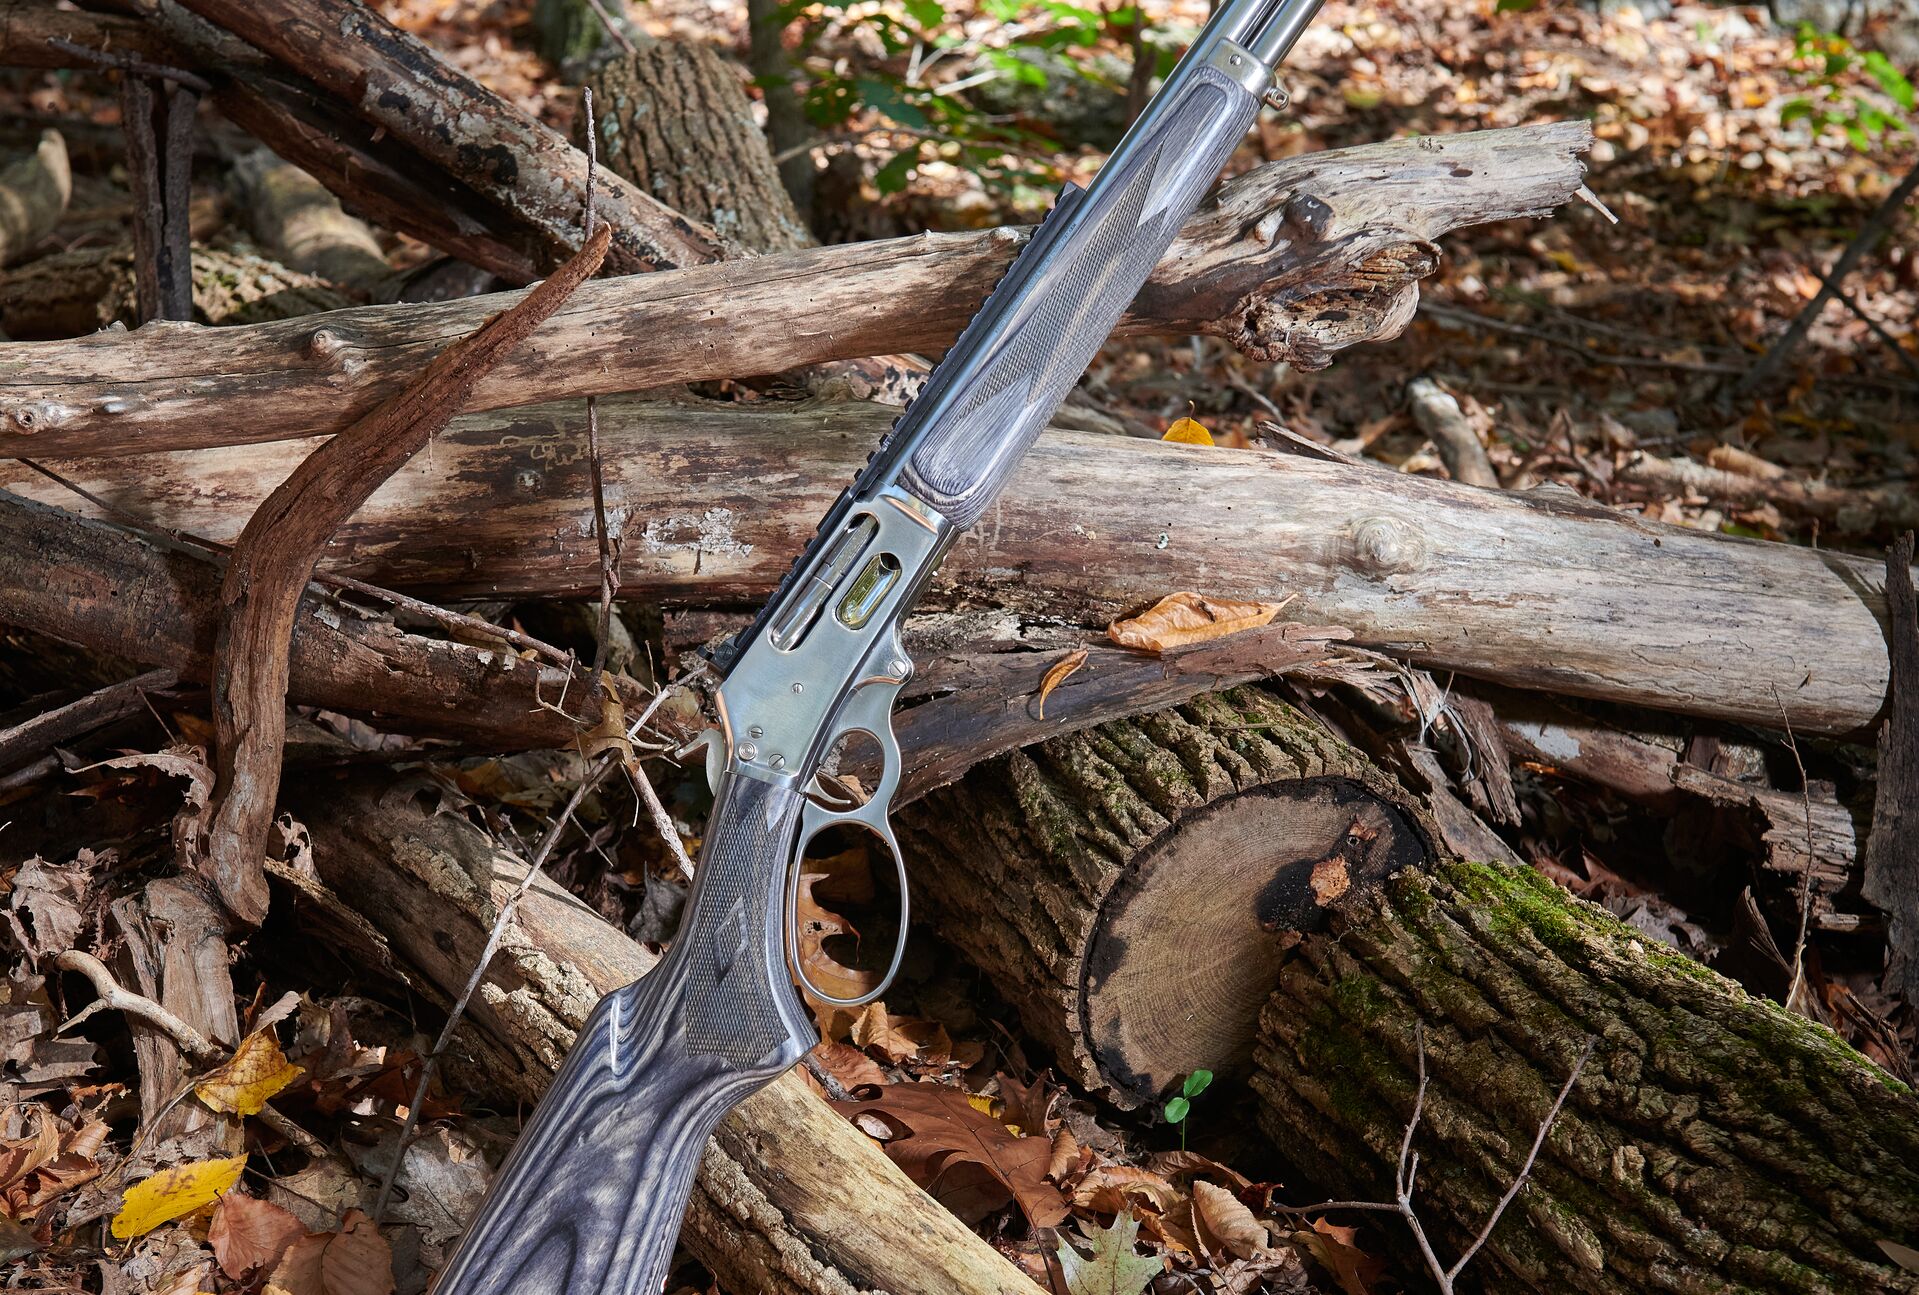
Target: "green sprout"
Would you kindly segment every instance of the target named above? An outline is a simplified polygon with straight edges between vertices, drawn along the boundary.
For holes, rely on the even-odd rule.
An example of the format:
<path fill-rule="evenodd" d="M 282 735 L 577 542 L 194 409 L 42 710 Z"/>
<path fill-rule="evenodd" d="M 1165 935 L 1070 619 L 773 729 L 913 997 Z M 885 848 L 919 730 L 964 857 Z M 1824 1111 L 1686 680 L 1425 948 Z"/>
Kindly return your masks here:
<path fill-rule="evenodd" d="M 1181 1135 L 1181 1150 L 1186 1149 L 1186 1121 L 1191 1109 L 1191 1100 L 1197 1097 L 1209 1087 L 1214 1077 L 1212 1071 L 1201 1068 L 1190 1073 L 1182 1083 L 1180 1095 L 1173 1097 L 1164 1104 L 1163 1113 L 1168 1123 L 1179 1126 Z"/>

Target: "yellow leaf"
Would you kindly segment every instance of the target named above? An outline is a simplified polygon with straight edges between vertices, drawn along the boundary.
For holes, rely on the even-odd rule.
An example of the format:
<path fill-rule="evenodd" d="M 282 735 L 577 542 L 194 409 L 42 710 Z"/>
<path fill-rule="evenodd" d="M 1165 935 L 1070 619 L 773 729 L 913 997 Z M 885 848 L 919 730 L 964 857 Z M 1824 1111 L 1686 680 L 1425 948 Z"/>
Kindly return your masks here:
<path fill-rule="evenodd" d="M 188 1215 L 216 1200 L 235 1185 L 246 1163 L 245 1155 L 173 1166 L 127 1189 L 120 1210 L 111 1222 L 111 1233 L 116 1239 L 125 1240 L 140 1236 L 167 1222 Z"/>
<path fill-rule="evenodd" d="M 245 1116 L 257 1115 L 271 1097 L 285 1088 L 303 1073 L 303 1068 L 286 1060 L 270 1027 L 248 1036 L 227 1062 L 196 1085 L 196 1092 L 209 1107 L 217 1111 Z"/>
<path fill-rule="evenodd" d="M 1043 720 L 1046 700 L 1052 691 L 1062 682 L 1083 666 L 1088 658 L 1088 649 L 1080 648 L 1063 658 L 1046 671 L 1038 693 L 1037 706 L 1038 718 Z"/>
<path fill-rule="evenodd" d="M 1162 437 L 1162 441 L 1185 444 L 1211 446 L 1215 444 L 1214 438 L 1205 426 L 1192 418 L 1181 418 L 1173 423 Z"/>
<path fill-rule="evenodd" d="M 1160 652 L 1268 625 L 1286 604 L 1210 598 L 1191 592 L 1179 592 L 1167 596 L 1139 616 L 1119 621 L 1109 626 L 1109 637 L 1124 646 Z"/>

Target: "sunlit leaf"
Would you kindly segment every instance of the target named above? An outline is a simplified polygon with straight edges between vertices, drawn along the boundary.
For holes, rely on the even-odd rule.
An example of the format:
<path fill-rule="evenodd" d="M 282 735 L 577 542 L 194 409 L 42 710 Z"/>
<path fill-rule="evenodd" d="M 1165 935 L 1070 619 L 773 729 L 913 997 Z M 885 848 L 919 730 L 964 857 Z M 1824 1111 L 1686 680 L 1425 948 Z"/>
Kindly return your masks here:
<path fill-rule="evenodd" d="M 1044 719 L 1046 700 L 1055 688 L 1083 666 L 1088 658 L 1088 649 L 1081 647 L 1055 663 L 1043 676 L 1037 698 L 1037 718 Z"/>
<path fill-rule="evenodd" d="M 205 1104 L 217 1111 L 245 1116 L 257 1115 L 270 1098 L 288 1086 L 303 1073 L 303 1068 L 286 1060 L 271 1029 L 267 1028 L 249 1035 L 225 1064 L 197 1084 L 195 1090 Z"/>
<path fill-rule="evenodd" d="M 1184 417 L 1174 422 L 1162 437 L 1162 441 L 1192 445 L 1211 446 L 1216 443 L 1210 432 L 1204 425 L 1189 417 Z"/>
<path fill-rule="evenodd" d="M 1286 604 L 1205 597 L 1187 590 L 1169 595 L 1138 616 L 1118 621 L 1109 626 L 1109 636 L 1120 645 L 1160 652 L 1268 625 Z"/>
<path fill-rule="evenodd" d="M 115 1239 L 125 1240 L 141 1236 L 170 1221 L 192 1213 L 214 1202 L 234 1186 L 246 1164 L 245 1155 L 173 1166 L 136 1184 L 125 1191 L 121 1207 L 109 1226 Z"/>
<path fill-rule="evenodd" d="M 1129 1212 L 1117 1215 L 1111 1228 L 1093 1230 L 1089 1235 L 1091 1255 L 1082 1255 L 1063 1239 L 1059 1245 L 1058 1256 L 1070 1295 L 1139 1295 L 1163 1269 L 1163 1262 L 1155 1257 L 1143 1257 L 1134 1253 L 1140 1224 Z"/>

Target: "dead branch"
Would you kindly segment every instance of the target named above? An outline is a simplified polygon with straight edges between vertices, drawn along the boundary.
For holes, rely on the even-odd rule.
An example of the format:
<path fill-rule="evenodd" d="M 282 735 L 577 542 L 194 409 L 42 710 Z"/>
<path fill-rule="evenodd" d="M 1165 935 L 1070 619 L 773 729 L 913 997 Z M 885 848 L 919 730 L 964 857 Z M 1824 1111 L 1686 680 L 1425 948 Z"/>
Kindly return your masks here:
<path fill-rule="evenodd" d="M 1650 523 L 1556 490 L 1498 492 L 1273 452 L 1210 449 L 1056 431 L 1042 437 L 992 515 L 957 547 L 929 592 L 928 609 L 987 606 L 1098 630 L 1173 590 L 1202 586 L 1209 595 L 1275 602 L 1298 594 L 1286 614 L 1303 624 L 1344 626 L 1356 642 L 1420 664 L 1506 684 L 1776 727 L 1775 687 L 1799 733 L 1846 733 L 1874 724 L 1888 692 L 1880 563 Z M 619 580 L 626 595 L 703 606 L 750 604 L 768 593 L 895 414 L 877 405 L 618 401 L 600 410 L 609 522 L 621 535 Z M 599 583 L 579 404 L 462 417 L 436 443 L 434 455 L 394 481 L 343 528 L 328 557 L 340 569 L 390 587 L 448 595 L 594 595 Z M 291 471 L 301 447 L 259 447 L 68 466 L 85 486 L 169 527 L 224 540 L 238 531 L 257 485 Z M 62 503 L 70 496 L 33 475 L 0 467 L 0 486 Z"/>
<path fill-rule="evenodd" d="M 1879 735 L 1879 780 L 1866 852 L 1865 898 L 1888 914 L 1890 956 L 1886 979 L 1912 1002 L 1919 1002 L 1919 599 L 1915 599 L 1911 568 L 1915 540 L 1909 531 L 1890 548 L 1887 583 L 1892 661 L 1891 712 Z"/>
<path fill-rule="evenodd" d="M 409 388 L 315 450 L 261 503 L 235 544 L 222 586 L 223 614 L 216 649 L 213 704 L 218 782 L 204 867 L 235 917 L 252 926 L 264 917 L 268 900 L 261 862 L 278 791 L 284 736 L 290 648 L 298 606 L 318 561 L 338 526 L 456 415 L 481 377 L 553 313 L 601 264 L 610 238 L 603 230 L 566 266 L 476 333 L 443 352 Z"/>
<path fill-rule="evenodd" d="M 1419 282 L 1436 264 L 1435 238 L 1460 226 L 1550 212 L 1577 187 L 1591 130 L 1582 122 L 1400 141 L 1292 159 L 1258 168 L 1222 186 L 1214 203 L 1191 218 L 1120 326 L 1119 333 L 1212 333 L 1259 357 L 1317 369 L 1346 345 L 1397 335 L 1410 320 Z M 939 349 L 948 346 L 1007 268 L 1027 232 L 1005 229 L 804 250 L 687 270 L 593 283 L 474 392 L 474 409 L 781 371 L 829 360 Z M 335 432 L 402 387 L 434 355 L 513 299 L 494 296 L 447 304 L 356 308 L 254 327 L 112 334 L 11 346 L 0 352 L 0 454 L 119 454 Z M 331 186 L 319 162 L 298 162 Z M 231 416 L 240 397 L 248 416 Z"/>
<path fill-rule="evenodd" d="M 65 141 L 57 130 L 45 130 L 34 152 L 0 171 L 0 266 L 15 261 L 50 233 L 66 211 L 71 195 L 71 177 Z"/>

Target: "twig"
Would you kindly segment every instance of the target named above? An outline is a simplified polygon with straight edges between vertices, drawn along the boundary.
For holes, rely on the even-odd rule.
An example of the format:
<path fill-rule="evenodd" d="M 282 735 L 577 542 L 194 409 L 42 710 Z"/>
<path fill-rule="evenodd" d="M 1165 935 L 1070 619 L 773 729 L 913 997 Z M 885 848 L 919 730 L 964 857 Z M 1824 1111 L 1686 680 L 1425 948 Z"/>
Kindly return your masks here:
<path fill-rule="evenodd" d="M 99 66 L 118 69 L 133 74 L 166 80 L 201 94 L 209 93 L 213 87 L 205 79 L 191 72 L 176 67 L 152 62 L 128 53 L 99 50 L 59 37 L 52 37 L 46 42 L 49 46 Z"/>
<path fill-rule="evenodd" d="M 1391 1202 L 1331 1201 L 1299 1209 L 1294 1213 L 1318 1213 L 1336 1210 L 1361 1210 L 1399 1213 L 1408 1225 L 1432 1275 L 1444 1295 L 1455 1295 L 1457 1277 L 1488 1241 L 1501 1218 L 1528 1180 L 1545 1140 L 1595 1048 L 1597 1038 L 1589 1036 L 1553 1104 L 1538 1127 L 1533 1144 L 1512 1183 L 1494 1207 L 1474 1241 L 1449 1268 L 1442 1264 L 1433 1248 L 1412 1203 L 1419 1157 L 1412 1149 L 1412 1138 L 1421 1118 L 1429 1080 L 1426 1064 L 1423 1023 L 1414 1023 L 1419 1078 L 1413 1110 L 1403 1136 L 1395 1178 L 1395 1200 Z"/>
<path fill-rule="evenodd" d="M 592 675 L 592 690 L 597 693 L 602 689 L 604 667 L 610 644 L 613 602 L 618 580 L 606 514 L 603 469 L 598 433 L 598 396 L 588 395 L 586 402 L 586 428 L 589 470 L 600 565 L 600 616 Z M 584 222 L 584 236 L 590 241 L 595 229 L 594 179 L 597 162 L 597 144 L 591 87 L 582 87 L 587 163 Z"/>
<path fill-rule="evenodd" d="M 1816 860 L 1809 784 L 1805 767 L 1793 733 L 1790 719 L 1776 685 L 1773 689 L 1775 701 L 1779 707 L 1788 748 L 1794 759 L 1801 782 L 1802 804 L 1806 833 L 1806 859 L 1798 895 L 1799 925 L 1792 962 L 1792 975 L 1784 1004 L 1789 1011 L 1797 1010 L 1794 1005 L 1804 985 L 1804 959 L 1809 937 L 1810 901 L 1811 882 Z"/>
<path fill-rule="evenodd" d="M 392 1161 L 386 1166 L 372 1215 L 376 1226 L 383 1218 L 408 1144 L 426 1099 L 427 1090 L 440 1058 L 450 1043 L 522 899 L 541 874 L 555 844 L 586 795 L 598 785 L 618 760 L 618 751 L 610 749 L 602 753 L 569 798 L 539 844 L 518 886 L 501 905 L 470 975 L 422 1067 L 398 1137 Z"/>
<path fill-rule="evenodd" d="M 97 1012 L 114 1011 L 146 1021 L 168 1035 L 197 1066 L 214 1066 L 227 1059 L 227 1052 L 173 1012 L 147 996 L 125 989 L 99 960 L 80 950 L 68 950 L 55 956 L 54 966 L 82 975 L 93 985 L 99 997 L 61 1025 L 55 1033 L 65 1033 Z M 316 1137 L 271 1105 L 263 1105 L 256 1118 L 313 1157 L 335 1159 L 335 1153 Z"/>
<path fill-rule="evenodd" d="M 588 0 L 588 3 L 602 24 L 606 32 L 622 49 L 624 53 L 630 56 L 637 52 L 636 47 L 624 31 L 622 26 L 601 0 Z M 590 91 L 587 110 L 590 115 Z M 589 140 L 591 128 L 589 115 Z"/>
<path fill-rule="evenodd" d="M 1919 377 L 1919 359 L 1906 349 L 1901 343 L 1884 325 L 1867 313 L 1854 297 L 1840 289 L 1831 277 L 1815 270 L 1814 273 L 1823 286 L 1831 290 L 1833 296 L 1864 324 L 1901 363 L 1914 377 Z"/>
<path fill-rule="evenodd" d="M 1858 263 L 1875 248 L 1911 198 L 1919 191 L 1919 162 L 1916 162 L 1900 182 L 1872 213 L 1835 263 L 1829 275 L 1823 276 L 1821 291 L 1798 312 L 1783 335 L 1742 375 L 1732 391 L 1733 399 L 1739 399 L 1753 394 L 1772 380 L 1788 358 L 1800 345 L 1818 317 L 1841 288 Z"/>

